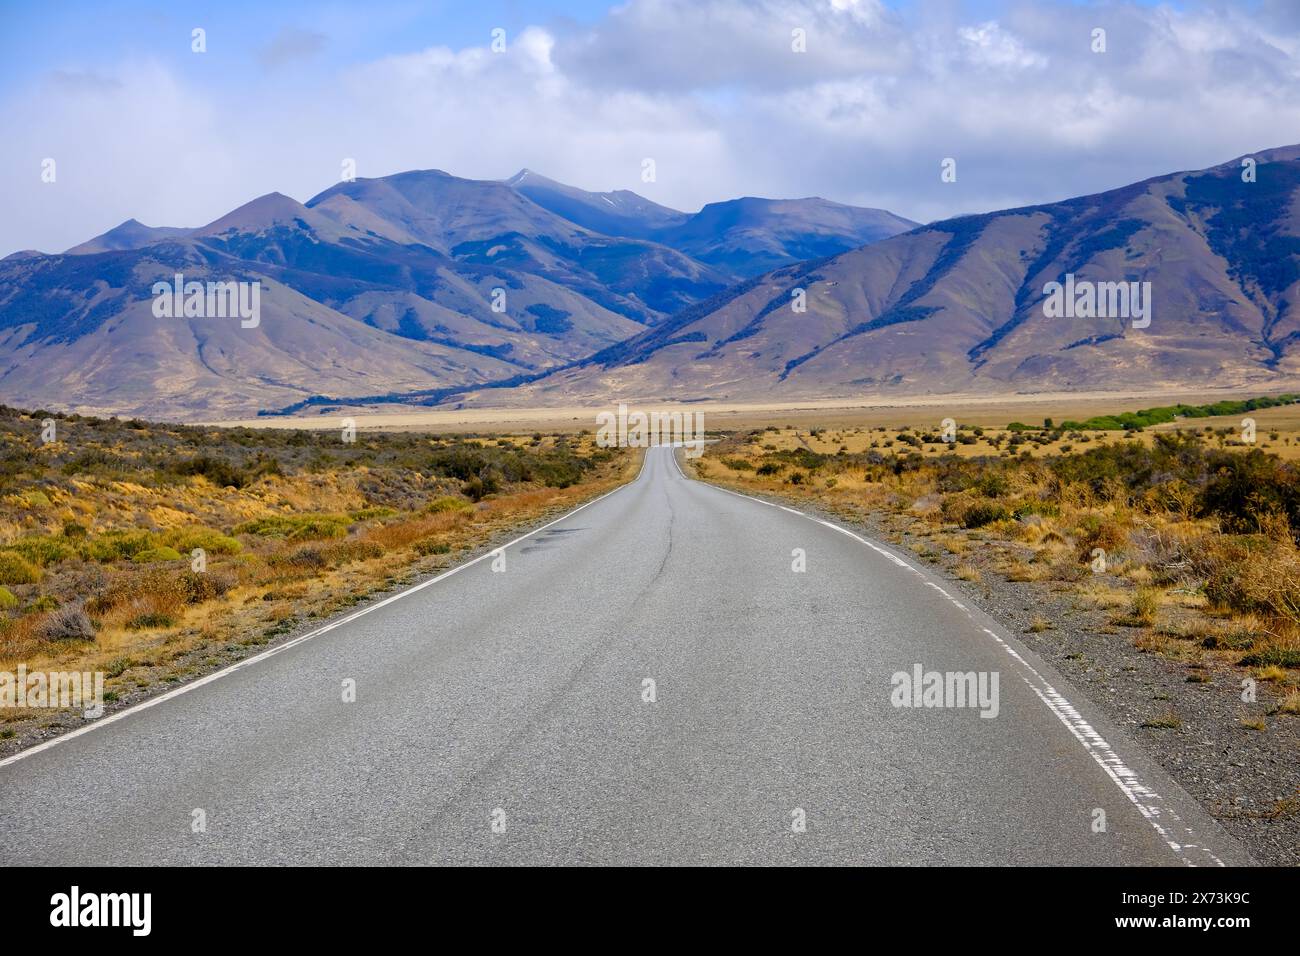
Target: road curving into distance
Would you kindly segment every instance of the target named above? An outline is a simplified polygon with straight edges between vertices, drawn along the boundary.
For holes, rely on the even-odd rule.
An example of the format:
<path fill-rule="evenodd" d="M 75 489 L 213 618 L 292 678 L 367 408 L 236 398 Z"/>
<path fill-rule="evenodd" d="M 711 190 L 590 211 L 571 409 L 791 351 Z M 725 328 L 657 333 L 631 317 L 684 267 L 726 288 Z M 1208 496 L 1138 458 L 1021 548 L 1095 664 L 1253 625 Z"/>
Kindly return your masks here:
<path fill-rule="evenodd" d="M 942 582 L 891 550 L 830 522 L 685 478 L 668 448 L 654 448 L 637 480 L 484 557 L 139 708 L 104 718 L 89 729 L 0 762 L 0 862 L 7 864 L 1012 864 L 1231 865 L 1252 861 L 1174 782 L 1055 673 Z"/>

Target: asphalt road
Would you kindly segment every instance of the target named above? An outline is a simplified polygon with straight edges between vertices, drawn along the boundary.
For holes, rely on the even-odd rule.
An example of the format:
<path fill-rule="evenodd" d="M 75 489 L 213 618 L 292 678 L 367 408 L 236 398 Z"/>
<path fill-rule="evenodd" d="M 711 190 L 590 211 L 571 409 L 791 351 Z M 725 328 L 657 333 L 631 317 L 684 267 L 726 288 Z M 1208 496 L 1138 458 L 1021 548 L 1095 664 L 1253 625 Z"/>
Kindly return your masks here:
<path fill-rule="evenodd" d="M 809 516 L 685 479 L 668 449 L 651 449 L 639 479 L 505 548 L 503 567 L 490 556 L 158 702 L 103 719 L 92 730 L 0 763 L 0 864 L 568 863 L 687 864 L 1047 864 L 1202 865 L 1249 863 L 1246 854 L 1174 783 L 1052 671 L 940 581 L 887 549 Z M 901 707 L 891 676 L 921 670 L 999 676 L 996 717 L 969 706 Z M 346 680 L 355 681 L 356 701 L 343 701 Z M 791 569 L 801 548 L 807 570 Z M 198 809 L 207 829 L 194 833 Z"/>

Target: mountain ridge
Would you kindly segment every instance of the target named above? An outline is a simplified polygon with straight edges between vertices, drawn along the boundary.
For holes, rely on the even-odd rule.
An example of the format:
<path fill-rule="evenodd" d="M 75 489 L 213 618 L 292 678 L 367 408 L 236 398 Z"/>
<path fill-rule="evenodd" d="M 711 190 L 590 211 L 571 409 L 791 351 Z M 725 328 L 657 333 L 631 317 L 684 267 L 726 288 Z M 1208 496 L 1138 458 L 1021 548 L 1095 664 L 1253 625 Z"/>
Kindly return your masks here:
<path fill-rule="evenodd" d="M 316 394 L 429 391 L 528 378 L 620 342 L 733 284 L 736 275 L 651 240 L 604 235 L 550 212 L 502 181 L 460 179 L 442 171 L 412 171 L 389 177 L 336 184 L 303 203 L 276 191 L 259 196 L 198 228 L 148 227 L 132 219 L 61 254 L 16 254 L 0 262 L 0 394 L 9 403 L 183 419 L 238 415 L 300 402 Z M 160 328 L 150 309 L 152 283 L 171 282 L 177 272 L 197 281 L 261 281 L 263 319 L 241 334 L 210 320 L 177 317 Z"/>
<path fill-rule="evenodd" d="M 516 389 L 458 396 L 468 404 L 561 403 L 613 396 L 652 400 L 802 398 L 1130 388 L 1137 384 L 1162 387 L 1194 386 L 1208 382 L 1262 385 L 1300 371 L 1300 207 L 1300 146 L 1284 146 L 1247 154 L 1207 168 L 1166 174 L 1086 196 L 944 220 L 842 254 L 773 270 L 665 323 Z M 1070 273 L 1087 282 L 1151 281 L 1156 319 L 1148 331 L 1115 319 L 1046 320 L 1041 306 L 1044 286 Z M 791 294 L 803 287 L 808 307 L 804 314 L 791 310 Z M 1254 160 L 1255 182 L 1242 177 L 1246 159 Z"/>

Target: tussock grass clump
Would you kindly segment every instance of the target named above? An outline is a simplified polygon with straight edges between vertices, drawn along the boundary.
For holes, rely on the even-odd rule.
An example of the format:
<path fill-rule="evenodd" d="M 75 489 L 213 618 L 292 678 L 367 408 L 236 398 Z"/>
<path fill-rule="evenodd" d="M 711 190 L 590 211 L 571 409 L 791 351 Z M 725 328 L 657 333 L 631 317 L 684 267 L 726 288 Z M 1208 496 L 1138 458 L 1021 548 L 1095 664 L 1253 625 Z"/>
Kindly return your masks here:
<path fill-rule="evenodd" d="M 182 556 L 176 549 L 165 546 L 157 546 L 136 553 L 132 559 L 135 563 L 152 563 L 181 560 Z"/>
<path fill-rule="evenodd" d="M 336 538 L 345 536 L 351 521 L 349 516 L 334 514 L 295 514 L 269 516 L 242 523 L 233 529 L 235 534 L 243 534 L 261 537 L 274 537 L 301 540 Z"/>
<path fill-rule="evenodd" d="M 466 499 L 454 496 L 441 496 L 430 502 L 423 510 L 428 513 L 433 514 L 471 510 L 474 506 Z"/>
<path fill-rule="evenodd" d="M 42 576 L 42 570 L 20 554 L 12 551 L 0 551 L 0 584 L 13 585 L 33 584 L 39 582 Z"/>
<path fill-rule="evenodd" d="M 242 549 L 242 545 L 236 538 L 206 527 L 189 527 L 169 530 L 159 536 L 159 541 L 162 546 L 170 547 L 187 554 L 196 549 L 201 549 L 209 555 L 230 555 L 239 553 Z"/>
<path fill-rule="evenodd" d="M 396 550 L 413 547 L 428 538 L 443 535 L 455 528 L 463 526 L 471 520 L 472 508 L 444 511 L 388 524 L 367 533 L 366 540 L 384 550 Z"/>
<path fill-rule="evenodd" d="M 1178 715 L 1171 710 L 1162 714 L 1153 716 L 1140 724 L 1141 728 L 1156 729 L 1177 729 L 1182 726 L 1182 722 Z"/>
<path fill-rule="evenodd" d="M 78 605 L 70 605 L 48 613 L 36 625 L 36 635 L 45 641 L 87 641 L 95 639 L 95 628 L 84 609 Z"/>
<path fill-rule="evenodd" d="M 1138 622 L 1145 626 L 1150 626 L 1155 623 L 1159 612 L 1161 592 L 1157 588 L 1147 587 L 1140 587 L 1134 594 L 1129 614 L 1131 620 Z"/>

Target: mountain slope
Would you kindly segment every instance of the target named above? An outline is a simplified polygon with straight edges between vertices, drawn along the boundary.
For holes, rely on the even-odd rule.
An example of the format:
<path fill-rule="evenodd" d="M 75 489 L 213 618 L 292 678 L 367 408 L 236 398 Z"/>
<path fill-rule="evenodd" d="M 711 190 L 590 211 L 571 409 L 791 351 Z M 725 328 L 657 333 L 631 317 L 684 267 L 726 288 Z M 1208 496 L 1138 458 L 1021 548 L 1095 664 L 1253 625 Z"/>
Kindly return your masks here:
<path fill-rule="evenodd" d="M 833 255 L 915 229 L 919 224 L 882 210 L 849 206 L 822 199 L 775 200 L 748 197 L 707 205 L 686 222 L 655 233 L 656 240 L 745 278 L 798 261 Z"/>
<path fill-rule="evenodd" d="M 600 234 L 550 212 L 504 182 L 460 179 L 440 171 L 420 171 L 337 184 L 307 202 L 307 207 L 339 223 L 403 244 L 421 243 L 459 262 L 502 267 L 537 275 L 568 286 L 610 310 L 649 325 L 728 286 L 733 275 L 697 261 L 670 248 L 638 239 Z"/>
<path fill-rule="evenodd" d="M 1249 384 L 1265 385 L 1300 370 L 1300 146 L 1257 153 L 1257 182 L 1243 182 L 1240 159 L 1203 171 L 1163 176 L 1094 196 L 944 221 L 830 258 L 771 271 L 585 362 L 521 388 L 489 394 L 490 403 L 560 401 L 615 395 L 646 398 L 832 397 Z M 1087 282 L 1151 282 L 1151 326 L 1138 329 L 1126 318 L 1048 318 L 1044 310 L 1044 286 L 1070 273 Z M 807 311 L 795 312 L 791 295 L 806 292 Z"/>
<path fill-rule="evenodd" d="M 637 332 L 642 326 L 549 279 L 494 266 L 462 263 L 422 244 L 402 245 L 360 231 L 277 193 L 253 201 L 181 239 L 158 241 L 140 249 L 90 254 L 19 258 L 0 261 L 0 394 L 7 403 L 182 418 L 246 415 L 320 394 L 368 394 L 497 380 L 572 361 Z M 180 273 L 189 281 L 257 281 L 262 284 L 261 319 L 255 328 L 243 328 L 237 319 L 154 318 L 152 285 Z M 504 312 L 492 310 L 493 293 L 505 290 Z"/>
<path fill-rule="evenodd" d="M 149 227 L 132 218 L 92 239 L 66 250 L 65 255 L 79 255 L 141 248 L 154 242 L 166 239 L 182 237 L 189 234 L 192 230 L 170 227 Z"/>
<path fill-rule="evenodd" d="M 688 214 L 662 206 L 631 191 L 591 192 L 557 182 L 525 168 L 504 182 L 543 208 L 586 228 L 603 234 L 653 240 L 664 230 L 683 224 L 692 217 Z"/>
<path fill-rule="evenodd" d="M 818 198 L 775 200 L 750 197 L 709 204 L 697 213 L 688 214 L 669 209 L 627 190 L 597 193 L 562 184 L 527 169 L 504 183 L 557 215 L 596 231 L 652 240 L 716 267 L 739 281 L 802 260 L 832 255 L 911 230 L 919 224 L 882 210 L 849 206 Z"/>

